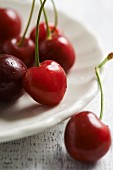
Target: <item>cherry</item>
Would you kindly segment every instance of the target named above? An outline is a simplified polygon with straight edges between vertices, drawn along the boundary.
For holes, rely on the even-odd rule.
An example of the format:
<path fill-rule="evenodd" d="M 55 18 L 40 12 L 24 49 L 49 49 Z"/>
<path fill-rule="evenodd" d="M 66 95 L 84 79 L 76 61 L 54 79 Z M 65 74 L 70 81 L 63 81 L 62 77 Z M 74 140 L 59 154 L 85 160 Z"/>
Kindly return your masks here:
<path fill-rule="evenodd" d="M 47 39 L 40 43 L 39 46 L 39 50 L 40 60 L 41 62 L 45 60 L 54 60 L 60 64 L 63 68 L 66 71 L 64 72 L 68 72 L 69 70 L 73 65 L 76 59 L 76 55 L 72 46 L 68 39 L 63 36 L 64 35 L 60 35 L 58 36 L 50 38 L 52 39 Z"/>
<path fill-rule="evenodd" d="M 11 9 L 7 8 L 9 9 L 0 8 L 0 42 L 4 42 L 6 40 L 10 38 L 12 38 L 19 35 L 21 30 L 21 21 L 20 17 L 15 10 Z"/>
<path fill-rule="evenodd" d="M 66 74 L 65 73 L 63 69 L 59 64 L 54 61 L 50 60 L 47 60 L 41 63 L 41 64 L 39 63 L 38 38 L 38 28 L 42 10 L 46 1 L 47 0 L 44 0 L 40 8 L 37 21 L 36 28 L 36 50 L 35 48 L 36 67 L 33 67 L 29 68 L 23 78 L 23 82 L 24 88 L 27 92 L 33 99 L 41 104 L 48 105 L 57 105 L 63 98 L 66 90 L 67 84 Z"/>
<path fill-rule="evenodd" d="M 2 47 L 2 53 L 14 55 L 16 57 L 22 60 L 26 65 L 28 67 L 32 66 L 34 61 L 35 48 L 35 44 L 34 43 L 31 39 L 27 38 L 25 38 L 26 34 L 28 30 L 29 26 L 32 16 L 34 8 L 35 2 L 35 0 L 33 0 L 32 3 L 31 11 L 30 14 L 27 25 L 22 37 L 20 37 L 18 36 L 10 39 L 5 42 Z"/>
<path fill-rule="evenodd" d="M 0 42 L 0 55 L 2 52 L 2 42 Z"/>
<path fill-rule="evenodd" d="M 111 143 L 111 136 L 109 128 L 104 124 L 100 121 L 100 120 L 94 113 L 86 111 L 82 112 L 80 112 L 80 113 L 73 116 L 72 117 L 68 123 L 65 130 L 65 145 L 68 152 L 71 156 L 73 158 L 76 160 L 78 160 L 84 162 L 94 162 L 98 160 L 103 156 L 106 154 L 110 147 Z"/>
<path fill-rule="evenodd" d="M 2 52 L 6 54 L 10 54 L 15 56 L 20 59 L 25 63 L 27 67 L 31 67 L 29 66 L 33 65 L 34 61 L 35 49 L 35 45 L 33 41 L 31 39 L 25 38 L 23 43 L 21 47 L 18 46 L 18 42 L 19 42 L 21 38 L 20 37 L 16 37 L 11 39 L 10 39 L 5 42 L 2 48 Z"/>
<path fill-rule="evenodd" d="M 62 66 L 66 73 L 69 71 L 69 70 L 73 65 L 75 61 L 76 57 L 75 52 L 72 45 L 71 44 L 67 38 L 62 35 L 54 34 L 54 32 L 52 36 L 51 31 L 48 22 L 45 9 L 43 9 L 43 11 L 46 23 L 47 33 L 46 39 L 39 43 L 39 50 L 40 62 L 42 62 L 46 60 L 53 60 L 60 64 Z M 56 9 L 55 6 L 54 1 L 52 0 L 54 8 Z M 57 28 L 57 22 L 55 22 L 55 27 L 53 28 Z M 55 14 L 57 14 L 56 10 L 55 9 Z M 57 21 L 57 19 L 54 20 Z M 55 18 L 57 18 L 56 16 Z"/>
<path fill-rule="evenodd" d="M 24 76 L 23 83 L 25 89 L 28 93 L 33 99 L 41 104 L 48 105 L 55 105 L 59 103 L 62 99 L 65 93 L 67 84 L 66 83 L 66 76 L 64 71 L 61 66 L 57 63 L 53 61 L 49 60 L 42 62 L 39 67 L 35 67 L 29 68 Z"/>
<path fill-rule="evenodd" d="M 67 150 L 71 157 L 77 160 L 84 162 L 95 162 L 97 161 L 107 153 L 110 147 L 111 143 L 111 136 L 110 131 L 108 126 L 101 122 L 101 121 L 103 114 L 103 99 L 104 101 L 103 94 L 102 84 L 101 82 L 99 73 L 101 68 L 102 68 L 105 63 L 113 58 L 113 53 L 111 53 L 96 67 L 95 68 L 95 72 L 97 77 L 98 83 L 100 89 L 101 95 L 101 102 L 100 119 L 93 113 L 88 111 L 84 111 L 77 114 L 73 115 L 69 121 L 66 126 L 64 137 L 65 145 Z"/>
<path fill-rule="evenodd" d="M 17 99 L 23 94 L 23 86 L 22 79 L 23 81 L 23 76 L 25 73 L 27 69 L 25 65 L 22 61 L 15 57 L 11 55 L 2 54 L 4 55 L 0 55 L 0 101 L 9 101 Z"/>
<path fill-rule="evenodd" d="M 43 12 L 45 20 L 45 22 L 41 22 L 38 27 L 39 31 L 39 37 L 38 39 L 39 43 L 40 43 L 48 37 L 51 32 L 51 36 L 53 37 L 57 35 L 62 35 L 62 30 L 57 26 L 58 24 L 58 17 L 57 10 L 55 4 L 53 0 L 51 0 L 53 6 L 54 12 L 54 24 L 49 23 L 48 25 L 48 20 L 46 14 L 45 8 L 43 8 Z M 36 32 L 36 28 L 35 26 L 31 32 L 30 37 L 35 43 Z M 42 0 L 40 0 L 41 5 L 42 4 Z"/>
<path fill-rule="evenodd" d="M 47 35 L 46 23 L 44 22 L 43 22 L 39 24 L 39 43 L 40 43 L 46 39 Z M 56 27 L 55 28 L 53 24 L 49 24 L 49 26 L 52 36 L 53 37 L 57 35 L 62 35 L 62 30 L 60 28 Z M 35 42 L 36 31 L 36 27 L 35 26 L 30 34 L 30 38 Z"/>

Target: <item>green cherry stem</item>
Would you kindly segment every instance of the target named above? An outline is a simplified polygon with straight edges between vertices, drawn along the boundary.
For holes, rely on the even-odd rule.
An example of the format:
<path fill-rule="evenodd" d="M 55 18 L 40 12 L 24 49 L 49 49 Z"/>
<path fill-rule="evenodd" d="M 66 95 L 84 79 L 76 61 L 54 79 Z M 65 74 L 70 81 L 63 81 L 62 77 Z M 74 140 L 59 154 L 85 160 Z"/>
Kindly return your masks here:
<path fill-rule="evenodd" d="M 47 39 L 51 39 L 51 33 L 48 22 L 48 18 L 47 17 L 45 8 L 43 8 L 43 12 L 45 20 L 47 32 Z M 42 0 L 40 0 L 41 5 L 42 4 Z"/>
<path fill-rule="evenodd" d="M 53 4 L 54 14 L 54 29 L 57 27 L 58 23 L 58 14 L 55 3 L 54 4 L 54 0 L 51 0 L 52 4 Z M 53 29 L 53 31 L 54 31 L 54 30 Z"/>
<path fill-rule="evenodd" d="M 103 115 L 104 101 L 103 90 L 101 81 L 100 76 L 100 71 L 105 64 L 110 60 L 113 59 L 113 53 L 110 53 L 100 64 L 95 67 L 95 71 L 97 78 L 100 90 L 101 98 L 101 103 L 100 116 L 99 118 L 102 119 Z"/>
<path fill-rule="evenodd" d="M 27 25 L 21 39 L 20 40 L 18 44 L 18 47 L 21 47 L 22 46 L 27 32 L 30 24 L 33 13 L 35 4 L 35 0 L 33 0 L 32 3 L 32 5 L 29 17 Z"/>
<path fill-rule="evenodd" d="M 39 66 L 40 65 L 39 58 L 39 51 L 38 38 L 39 34 L 38 36 L 39 32 L 39 29 L 38 29 L 40 21 L 42 11 L 44 7 L 46 0 L 44 0 L 42 4 L 41 5 L 40 9 L 39 10 L 37 21 L 36 26 L 36 38 L 35 36 L 36 42 L 35 55 L 35 60 L 36 66 Z"/>
<path fill-rule="evenodd" d="M 102 85 L 99 73 L 100 69 L 99 67 L 96 67 L 95 70 L 98 82 L 100 90 L 101 99 L 101 103 L 100 116 L 99 118 L 102 119 L 103 115 L 103 105 L 104 101 L 103 92 Z"/>

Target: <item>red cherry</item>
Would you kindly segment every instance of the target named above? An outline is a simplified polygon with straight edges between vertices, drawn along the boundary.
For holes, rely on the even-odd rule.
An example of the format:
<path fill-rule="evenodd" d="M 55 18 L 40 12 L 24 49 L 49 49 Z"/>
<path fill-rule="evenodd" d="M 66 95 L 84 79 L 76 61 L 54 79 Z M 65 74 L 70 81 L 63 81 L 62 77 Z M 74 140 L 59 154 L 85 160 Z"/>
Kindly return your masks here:
<path fill-rule="evenodd" d="M 111 137 L 109 127 L 104 124 L 100 121 L 100 120 L 95 114 L 91 112 L 86 111 L 75 115 L 70 119 L 66 127 L 65 132 L 65 145 L 67 150 L 71 157 L 77 160 L 84 162 L 94 162 L 98 160 L 103 156 L 106 154 L 110 147 L 111 143 Z"/>
<path fill-rule="evenodd" d="M 69 70 L 73 65 L 75 61 L 76 57 L 74 50 L 71 44 L 68 40 L 68 39 L 61 35 L 53 37 L 51 39 L 47 39 L 43 41 L 39 44 L 39 52 L 40 60 L 41 62 L 45 60 L 53 60 L 59 63 L 67 73 Z"/>
<path fill-rule="evenodd" d="M 39 24 L 39 43 L 46 39 L 47 35 L 47 33 L 46 24 L 43 22 Z M 53 37 L 57 35 L 61 35 L 62 34 L 62 30 L 61 29 L 57 27 L 56 29 L 54 26 L 55 25 L 49 24 L 49 26 L 52 36 Z M 36 27 L 34 28 L 33 29 L 30 35 L 30 38 L 35 42 L 36 31 Z"/>
<path fill-rule="evenodd" d="M 0 54 L 2 54 L 2 42 L 0 42 Z"/>
<path fill-rule="evenodd" d="M 0 8 L 0 41 L 2 42 L 10 38 L 12 38 L 19 35 L 21 30 L 21 21 L 20 17 L 15 10 L 11 9 L 7 8 L 9 9 Z"/>
<path fill-rule="evenodd" d="M 49 60 L 42 62 L 39 67 L 33 67 L 28 69 L 23 79 L 23 84 L 25 89 L 28 93 L 33 99 L 41 104 L 48 105 L 57 105 L 62 99 L 65 93 L 67 85 L 66 76 L 65 72 L 64 71 L 61 66 L 57 63 L 53 61 Z"/>
<path fill-rule="evenodd" d="M 4 54 L 5 55 L 0 55 L 0 101 L 9 101 L 14 100 L 20 97 L 23 93 L 23 84 L 22 82 L 23 76 L 25 73 L 27 69 L 25 65 L 22 61 L 17 58 L 13 56 Z"/>
<path fill-rule="evenodd" d="M 10 39 L 6 41 L 3 45 L 2 50 L 3 53 L 8 54 L 14 55 L 16 57 L 23 61 L 26 65 L 28 67 L 32 66 L 35 59 L 34 60 L 35 52 L 35 45 L 33 41 L 31 39 L 25 38 L 23 43 L 21 47 L 18 47 L 18 42 L 19 42 L 21 38 L 19 37 L 11 39 Z"/>

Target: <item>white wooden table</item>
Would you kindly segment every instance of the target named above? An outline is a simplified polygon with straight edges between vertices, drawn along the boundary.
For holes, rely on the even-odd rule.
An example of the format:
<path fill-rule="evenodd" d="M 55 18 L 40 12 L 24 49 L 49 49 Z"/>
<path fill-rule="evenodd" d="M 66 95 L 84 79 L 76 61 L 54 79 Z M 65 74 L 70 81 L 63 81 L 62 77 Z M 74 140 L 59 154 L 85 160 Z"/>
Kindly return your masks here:
<path fill-rule="evenodd" d="M 65 126 L 65 122 L 62 123 L 53 128 L 39 134 L 26 138 L 15 141 L 0 144 L 0 170 L 59 170 L 113 170 L 113 154 L 112 145 L 106 156 L 105 156 L 99 161 L 95 164 L 86 165 L 79 162 L 77 162 L 70 158 L 65 149 L 63 139 Z M 113 51 L 113 0 L 97 0 L 93 1 L 89 0 L 67 0 L 63 1 L 59 0 L 55 0 L 58 9 L 63 11 L 72 17 L 81 21 L 95 32 L 97 36 L 101 41 L 103 45 L 103 49 L 105 56 L 110 52 Z M 113 93 L 113 60 L 106 67 L 104 83 L 103 84 L 105 99 L 105 105 L 103 121 L 107 123 L 111 130 L 111 134 L 113 134 Z M 90 110 L 99 115 L 99 95 L 95 96 L 97 97 L 83 110 Z M 46 5 L 51 6 L 51 2 L 49 0 Z"/>

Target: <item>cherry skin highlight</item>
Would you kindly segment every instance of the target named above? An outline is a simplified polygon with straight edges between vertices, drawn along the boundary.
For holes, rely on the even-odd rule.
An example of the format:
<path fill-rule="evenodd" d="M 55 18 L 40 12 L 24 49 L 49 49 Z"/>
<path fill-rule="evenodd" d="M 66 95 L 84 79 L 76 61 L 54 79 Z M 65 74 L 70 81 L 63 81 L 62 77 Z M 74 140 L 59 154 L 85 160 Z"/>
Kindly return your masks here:
<path fill-rule="evenodd" d="M 46 39 L 47 38 L 47 34 L 46 23 L 43 22 L 39 24 L 39 43 L 40 43 Z M 52 37 L 59 35 L 63 34 L 62 33 L 62 30 L 61 29 L 57 27 L 56 29 L 53 24 L 49 24 L 49 28 L 51 32 Z M 30 38 L 35 42 L 36 32 L 36 27 L 34 28 L 33 29 L 30 34 Z"/>
<path fill-rule="evenodd" d="M 67 82 L 66 75 L 64 71 L 60 65 L 54 61 L 50 60 L 48 60 L 43 62 L 42 62 L 39 67 L 35 67 L 29 68 L 23 78 L 23 82 L 24 88 L 29 95 L 37 102 L 41 104 L 50 106 L 53 105 L 57 105 L 63 98 L 66 91 L 67 86 Z"/>
<path fill-rule="evenodd" d="M 6 54 L 10 54 L 13 55 L 23 61 L 26 65 L 28 67 L 32 66 L 34 62 L 35 58 L 34 59 L 35 53 L 35 45 L 33 41 L 31 39 L 25 38 L 23 43 L 21 47 L 18 47 L 18 42 L 20 41 L 21 37 L 15 37 L 17 38 L 13 38 L 8 40 L 4 43 L 2 48 L 2 52 Z"/>
<path fill-rule="evenodd" d="M 97 161 L 106 154 L 110 147 L 111 143 L 111 136 L 109 128 L 104 124 L 100 121 L 100 120 L 94 113 L 86 111 L 82 112 L 73 116 L 72 117 L 69 121 L 66 127 L 65 132 L 64 141 L 65 139 L 65 145 L 67 150 L 71 157 L 75 159 L 76 160 L 88 163 L 89 162 L 95 162 Z"/>
<path fill-rule="evenodd" d="M 4 54 L 0 55 L 0 101 L 11 101 L 19 98 L 23 93 L 23 84 L 22 79 L 23 81 L 23 76 L 25 73 L 27 69 L 25 65 L 22 61 L 15 57 L 10 55 L 9 55 Z"/>
<path fill-rule="evenodd" d="M 69 71 L 69 70 L 73 65 L 76 59 L 76 55 L 73 47 L 69 41 L 68 39 L 61 35 L 53 37 L 51 39 L 47 39 L 43 41 L 39 44 L 39 52 L 40 60 L 41 62 L 47 60 L 53 60 L 60 64 L 62 66 L 66 73 Z"/>
<path fill-rule="evenodd" d="M 21 30 L 21 21 L 20 17 L 15 10 L 7 8 L 8 9 L 2 8 L 0 8 L 0 42 L 3 42 L 10 38 L 12 38 L 19 35 Z"/>

